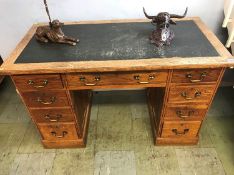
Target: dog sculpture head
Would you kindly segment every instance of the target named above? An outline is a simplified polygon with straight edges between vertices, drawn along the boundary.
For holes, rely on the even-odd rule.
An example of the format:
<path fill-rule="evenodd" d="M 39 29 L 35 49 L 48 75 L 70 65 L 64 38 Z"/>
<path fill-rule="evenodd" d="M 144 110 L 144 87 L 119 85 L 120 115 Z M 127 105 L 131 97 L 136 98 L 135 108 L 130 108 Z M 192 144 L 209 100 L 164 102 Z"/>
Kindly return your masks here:
<path fill-rule="evenodd" d="M 59 28 L 63 25 L 65 24 L 63 22 L 62 24 L 59 20 L 55 19 L 57 20 L 53 20 L 50 24 L 50 27 L 54 29 L 58 29 Z"/>

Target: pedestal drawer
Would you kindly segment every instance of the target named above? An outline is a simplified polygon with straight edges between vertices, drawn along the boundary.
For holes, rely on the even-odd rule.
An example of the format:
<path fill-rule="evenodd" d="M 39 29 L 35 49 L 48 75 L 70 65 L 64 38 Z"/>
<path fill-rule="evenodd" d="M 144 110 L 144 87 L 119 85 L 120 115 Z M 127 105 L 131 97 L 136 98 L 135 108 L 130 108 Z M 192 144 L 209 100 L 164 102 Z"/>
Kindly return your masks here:
<path fill-rule="evenodd" d="M 40 107 L 64 107 L 69 106 L 69 102 L 68 101 L 66 92 L 61 90 L 62 91 L 41 91 L 25 92 L 21 93 L 22 96 L 27 106 L 30 107 L 35 108 Z"/>
<path fill-rule="evenodd" d="M 190 69 L 186 70 L 174 70 L 173 73 L 171 82 L 174 83 L 195 83 L 212 82 L 216 82 L 218 79 L 220 75 L 221 71 L 221 69 Z"/>
<path fill-rule="evenodd" d="M 20 75 L 12 76 L 14 82 L 18 89 L 18 90 L 23 91 L 41 90 L 56 89 L 62 89 L 64 88 L 63 85 L 61 78 L 59 74 L 55 74 L 51 75 Z"/>
<path fill-rule="evenodd" d="M 66 75 L 67 85 L 69 89 L 78 89 L 76 88 L 85 89 L 89 89 L 93 87 L 95 88 L 96 87 L 100 88 L 106 86 L 128 85 L 147 86 L 151 84 L 162 84 L 162 86 L 165 86 L 168 74 L 168 71 L 160 71 L 148 72 L 144 71 L 146 72 L 128 72 L 108 73 L 74 73 L 68 74 Z"/>
<path fill-rule="evenodd" d="M 200 121 L 179 121 L 181 122 L 175 121 L 165 121 L 163 125 L 163 127 L 161 137 L 196 137 L 198 133 L 201 123 Z"/>
<path fill-rule="evenodd" d="M 77 131 L 74 123 L 68 123 L 66 124 L 39 124 L 38 127 L 44 140 L 51 140 L 49 141 L 58 140 L 74 140 L 78 139 Z"/>
<path fill-rule="evenodd" d="M 55 109 L 51 108 L 53 109 L 30 109 L 30 113 L 32 114 L 32 117 L 36 123 L 46 123 L 63 122 L 73 122 L 75 121 L 73 112 L 72 111 L 70 108 L 64 109 L 63 108 L 59 109 Z"/>
<path fill-rule="evenodd" d="M 204 117 L 207 110 L 207 105 L 175 105 L 177 106 L 170 105 L 172 106 L 167 106 L 165 112 L 164 120 L 172 121 L 170 120 L 179 121 L 191 121 L 191 120 L 195 121 L 202 120 Z"/>
<path fill-rule="evenodd" d="M 198 85 L 194 86 L 175 86 L 171 87 L 169 92 L 168 103 L 182 103 L 195 102 L 199 102 L 208 103 L 213 95 L 215 91 L 215 85 Z"/>

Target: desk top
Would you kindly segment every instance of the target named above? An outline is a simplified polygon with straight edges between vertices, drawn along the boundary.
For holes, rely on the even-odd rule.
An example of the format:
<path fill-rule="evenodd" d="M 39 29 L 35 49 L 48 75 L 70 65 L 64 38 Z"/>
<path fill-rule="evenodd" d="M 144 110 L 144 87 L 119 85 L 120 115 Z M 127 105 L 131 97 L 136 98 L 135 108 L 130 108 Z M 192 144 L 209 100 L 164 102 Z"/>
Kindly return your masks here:
<path fill-rule="evenodd" d="M 72 46 L 52 43 L 47 44 L 39 43 L 35 40 L 34 35 L 36 29 L 40 24 L 34 25 L 19 44 L 10 57 L 6 61 L 1 69 L 9 74 L 46 73 L 84 72 L 101 71 L 110 71 L 143 70 L 167 69 L 184 68 L 217 67 L 226 67 L 234 64 L 232 57 L 229 53 L 216 37 L 202 22 L 199 18 L 187 18 L 178 21 L 176 26 L 171 25 L 172 29 L 175 33 L 175 37 L 170 46 L 165 46 L 162 48 L 158 48 L 151 44 L 148 38 L 154 27 L 146 20 L 123 20 L 101 21 L 71 23 L 67 23 L 63 28 L 64 33 L 69 36 L 79 37 L 80 41 L 76 46 Z"/>

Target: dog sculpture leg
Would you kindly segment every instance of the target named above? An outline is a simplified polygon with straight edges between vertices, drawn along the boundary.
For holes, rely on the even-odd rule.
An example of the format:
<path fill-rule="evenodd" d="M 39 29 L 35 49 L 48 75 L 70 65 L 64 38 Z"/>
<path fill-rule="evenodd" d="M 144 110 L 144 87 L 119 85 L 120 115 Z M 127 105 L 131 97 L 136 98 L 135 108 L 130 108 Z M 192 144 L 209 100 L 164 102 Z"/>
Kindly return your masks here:
<path fill-rule="evenodd" d="M 42 36 L 35 35 L 35 38 L 40 41 L 46 43 L 48 43 L 48 39 Z"/>
<path fill-rule="evenodd" d="M 63 39 L 61 40 L 56 41 L 59 43 L 65 44 L 69 44 L 74 46 L 78 43 L 75 42 Z"/>
<path fill-rule="evenodd" d="M 66 40 L 78 43 L 79 41 L 79 39 L 76 39 L 68 36 L 64 36 L 64 40 L 65 38 Z"/>

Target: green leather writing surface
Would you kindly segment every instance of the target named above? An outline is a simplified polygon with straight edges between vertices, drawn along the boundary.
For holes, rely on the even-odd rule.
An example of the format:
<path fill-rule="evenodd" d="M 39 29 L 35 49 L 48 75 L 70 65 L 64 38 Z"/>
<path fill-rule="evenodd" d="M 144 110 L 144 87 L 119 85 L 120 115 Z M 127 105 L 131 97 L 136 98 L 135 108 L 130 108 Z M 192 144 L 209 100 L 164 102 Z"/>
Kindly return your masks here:
<path fill-rule="evenodd" d="M 69 25 L 63 26 L 63 30 L 66 35 L 79 38 L 80 42 L 76 46 L 72 46 L 63 44 L 50 43 L 46 44 L 37 42 L 35 38 L 33 37 L 16 61 L 15 64 L 24 63 L 36 63 L 55 62 L 78 61 L 92 61 L 115 60 L 124 60 L 139 59 L 156 58 L 160 59 L 174 57 L 183 57 L 187 58 L 196 57 L 214 57 L 219 55 L 215 49 L 193 21 L 179 21 L 176 26 L 170 25 L 176 35 L 170 46 L 165 46 L 160 49 L 151 44 L 148 38 L 154 28 L 149 22 L 131 23 L 123 23 L 101 24 L 89 24 Z"/>

